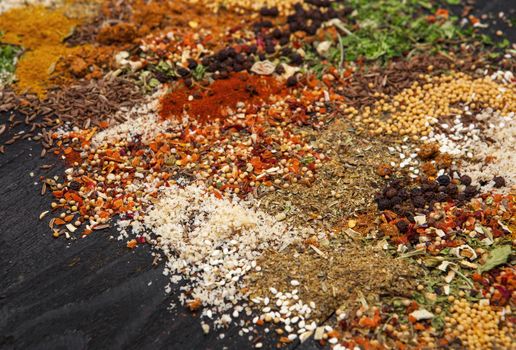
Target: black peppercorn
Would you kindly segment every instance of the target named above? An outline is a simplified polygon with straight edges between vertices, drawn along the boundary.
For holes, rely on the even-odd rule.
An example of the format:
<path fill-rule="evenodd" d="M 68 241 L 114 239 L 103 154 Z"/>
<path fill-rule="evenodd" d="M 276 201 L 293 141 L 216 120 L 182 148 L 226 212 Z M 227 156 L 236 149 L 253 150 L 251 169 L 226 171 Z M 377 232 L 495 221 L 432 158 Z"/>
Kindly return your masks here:
<path fill-rule="evenodd" d="M 154 74 L 155 78 L 161 83 L 165 83 L 172 79 L 170 78 L 172 77 L 167 76 L 165 73 L 158 71 L 157 70 Z"/>
<path fill-rule="evenodd" d="M 80 183 L 76 181 L 72 181 L 69 185 L 69 187 L 70 189 L 75 191 L 79 191 L 81 187 L 81 184 Z"/>
<path fill-rule="evenodd" d="M 308 26 L 305 30 L 305 32 L 309 35 L 315 35 L 317 32 L 318 28 L 317 24 L 313 23 L 312 25 Z"/>
<path fill-rule="evenodd" d="M 500 188 L 505 186 L 506 184 L 506 182 L 504 178 L 500 176 L 497 176 L 493 178 L 494 184 L 495 182 L 494 187 L 496 188 Z"/>
<path fill-rule="evenodd" d="M 188 58 L 188 68 L 191 70 L 195 69 L 197 66 L 198 65 L 196 61 L 195 60 L 190 58 L 189 60 Z"/>
<path fill-rule="evenodd" d="M 274 45 L 267 45 L 265 48 L 266 53 L 271 54 L 273 54 L 275 52 L 275 48 Z"/>
<path fill-rule="evenodd" d="M 295 52 L 293 52 L 290 56 L 291 63 L 295 65 L 299 65 L 303 63 L 303 59 L 301 55 L 299 53 Z"/>
<path fill-rule="evenodd" d="M 177 68 L 177 72 L 181 77 L 185 77 L 189 75 L 190 75 L 190 71 L 187 69 L 182 67 L 178 67 L 180 68 Z"/>
<path fill-rule="evenodd" d="M 298 81 L 297 77 L 294 75 L 288 78 L 286 83 L 288 87 L 292 87 L 296 85 L 297 85 Z"/>
<path fill-rule="evenodd" d="M 472 180 L 470 176 L 466 175 L 462 175 L 460 178 L 461 183 L 466 186 L 469 186 L 472 182 Z"/>
<path fill-rule="evenodd" d="M 269 8 L 266 7 L 262 7 L 260 10 L 260 15 L 266 17 L 276 17 L 279 15 L 279 11 L 277 7 L 273 7 Z"/>
<path fill-rule="evenodd" d="M 453 184 L 449 184 L 446 188 L 446 192 L 450 195 L 456 195 L 458 192 L 458 188 L 457 186 Z"/>
<path fill-rule="evenodd" d="M 440 175 L 442 176 L 437 177 L 437 181 L 440 185 L 445 186 L 447 186 L 451 181 L 450 177 L 447 175 Z"/>
<path fill-rule="evenodd" d="M 271 34 L 273 38 L 278 39 L 282 37 L 282 33 L 280 29 L 277 28 L 273 30 Z"/>
<path fill-rule="evenodd" d="M 257 45 L 255 44 L 253 44 L 249 46 L 248 51 L 251 54 L 255 54 L 257 51 Z"/>
<path fill-rule="evenodd" d="M 477 188 L 474 186 L 470 186 L 472 185 L 468 186 L 467 186 L 464 192 L 464 193 L 466 196 L 467 197 L 474 197 L 477 192 Z"/>

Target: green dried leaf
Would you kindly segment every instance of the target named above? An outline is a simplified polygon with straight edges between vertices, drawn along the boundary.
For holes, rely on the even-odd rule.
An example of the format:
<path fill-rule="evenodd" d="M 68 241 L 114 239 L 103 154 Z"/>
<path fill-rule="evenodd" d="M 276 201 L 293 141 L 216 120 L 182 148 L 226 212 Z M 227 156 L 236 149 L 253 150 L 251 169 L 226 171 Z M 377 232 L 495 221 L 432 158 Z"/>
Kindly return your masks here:
<path fill-rule="evenodd" d="M 480 267 L 479 270 L 480 273 L 488 271 L 499 265 L 506 263 L 509 257 L 512 252 L 512 247 L 509 245 L 503 245 L 505 246 L 500 246 L 493 249 L 489 254 L 489 256 L 485 264 Z"/>
<path fill-rule="evenodd" d="M 151 88 L 155 88 L 155 87 L 159 86 L 160 82 L 157 79 L 153 78 L 151 79 L 150 80 L 148 84 Z"/>
<path fill-rule="evenodd" d="M 434 317 L 431 322 L 432 326 L 438 331 L 442 330 L 444 328 L 445 324 L 444 318 L 441 316 L 436 316 L 438 317 Z"/>
<path fill-rule="evenodd" d="M 194 70 L 192 74 L 194 78 L 194 79 L 198 81 L 203 79 L 204 75 L 205 75 L 206 69 L 202 64 L 199 64 Z"/>

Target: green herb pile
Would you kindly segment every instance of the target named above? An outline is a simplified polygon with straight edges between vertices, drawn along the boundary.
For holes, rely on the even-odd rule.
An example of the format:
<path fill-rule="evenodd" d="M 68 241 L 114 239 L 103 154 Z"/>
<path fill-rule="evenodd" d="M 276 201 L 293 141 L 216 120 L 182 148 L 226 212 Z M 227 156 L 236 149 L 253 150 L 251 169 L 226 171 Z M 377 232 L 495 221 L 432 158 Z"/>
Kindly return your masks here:
<path fill-rule="evenodd" d="M 435 51 L 441 49 L 443 45 L 461 36 L 456 17 L 435 16 L 436 9 L 429 2 L 418 0 L 352 0 L 347 3 L 352 7 L 353 11 L 350 16 L 351 22 L 344 25 L 346 34 L 341 39 L 345 60 L 352 61 L 361 58 L 368 60 L 382 59 L 383 61 L 408 54 L 415 51 Z"/>

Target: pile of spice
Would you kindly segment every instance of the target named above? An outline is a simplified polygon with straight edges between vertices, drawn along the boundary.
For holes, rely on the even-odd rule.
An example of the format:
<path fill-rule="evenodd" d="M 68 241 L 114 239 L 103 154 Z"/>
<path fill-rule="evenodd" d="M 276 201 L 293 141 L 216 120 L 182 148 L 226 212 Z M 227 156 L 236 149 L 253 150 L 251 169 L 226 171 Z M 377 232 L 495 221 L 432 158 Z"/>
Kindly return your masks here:
<path fill-rule="evenodd" d="M 99 225 L 105 225 L 113 215 L 133 210 L 139 211 L 148 199 L 141 191 L 153 196 L 160 185 L 183 176 L 202 179 L 209 190 L 220 195 L 225 192 L 229 193 L 244 194 L 257 191 L 261 188 L 288 187 L 290 183 L 314 181 L 314 174 L 321 161 L 327 157 L 317 149 L 307 144 L 297 127 L 307 126 L 318 127 L 331 115 L 331 95 L 324 89 L 290 91 L 292 95 L 267 97 L 280 99 L 273 103 L 252 104 L 252 100 L 237 102 L 233 112 L 228 105 L 215 115 L 220 104 L 216 98 L 220 95 L 207 96 L 208 100 L 215 99 L 215 105 L 202 112 L 198 118 L 184 114 L 161 122 L 156 114 L 158 106 L 155 100 L 135 108 L 126 114 L 118 113 L 113 119 L 132 118 L 126 122 L 97 133 L 98 128 L 57 132 L 52 135 L 52 139 L 60 139 L 60 145 L 55 152 L 60 152 L 70 165 L 63 182 L 52 184 L 51 189 L 58 202 L 53 203 L 53 208 L 60 211 L 59 216 L 51 225 L 76 230 L 68 224 L 72 219 L 80 223 L 89 222 L 86 234 Z M 166 94 L 161 100 L 161 114 L 169 101 Z M 304 165 L 300 162 L 307 157 L 320 161 Z M 222 97 L 231 99 L 231 94 Z M 237 100 L 241 97 L 236 92 Z"/>
<path fill-rule="evenodd" d="M 267 250 L 271 249 L 281 251 L 294 241 L 301 239 L 306 233 L 293 231 L 267 214 L 255 209 L 251 203 L 239 201 L 237 197 L 222 199 L 193 183 L 184 187 L 172 186 L 160 191 L 160 195 L 153 205 L 149 207 L 140 222 L 138 218 L 118 221 L 119 227 L 124 228 L 131 226 L 133 234 L 141 235 L 163 253 L 167 260 L 164 274 L 169 276 L 174 284 L 186 279 L 186 285 L 181 287 L 180 301 L 194 311 L 203 306 L 201 315 L 214 320 L 217 327 L 226 326 L 232 322 L 236 322 L 240 312 L 247 308 L 246 303 L 236 306 L 238 302 L 247 301 L 248 289 L 241 278 L 253 270 L 259 270 L 256 260 Z M 180 178 L 179 183 L 185 182 Z"/>
<path fill-rule="evenodd" d="M 428 136 L 433 129 L 434 124 L 441 122 L 443 118 L 455 115 L 461 115 L 465 109 L 473 111 L 477 109 L 490 108 L 497 111 L 505 116 L 516 111 L 515 100 L 515 89 L 512 81 L 504 82 L 497 82 L 489 76 L 475 79 L 462 73 L 453 73 L 448 75 L 434 77 L 426 76 L 426 83 L 414 82 L 411 87 L 392 97 L 383 96 L 381 100 L 371 108 L 366 107 L 360 117 L 361 122 L 367 124 L 372 135 L 390 134 L 411 135 L 416 141 L 421 136 Z"/>
<path fill-rule="evenodd" d="M 25 51 L 16 66 L 17 92 L 29 92 L 36 93 L 40 97 L 44 97 L 47 89 L 50 85 L 50 77 L 59 58 L 74 49 L 66 47 L 63 41 L 73 30 L 74 26 L 81 22 L 79 18 L 73 18 L 67 13 L 65 8 L 49 9 L 42 6 L 22 7 L 11 10 L 0 15 L 0 30 L 4 33 L 0 42 L 21 46 Z"/>
<path fill-rule="evenodd" d="M 115 123 L 125 122 L 122 112 L 126 111 L 143 99 L 142 94 L 132 81 L 112 76 L 106 76 L 99 80 L 83 81 L 71 86 L 63 88 L 57 88 L 50 91 L 45 99 L 41 100 L 34 94 L 19 95 L 9 89 L 0 92 L 3 103 L 0 107 L 0 111 L 11 113 L 8 122 L 2 132 L 6 132 L 10 137 L 4 144 L 8 145 L 20 140 L 30 138 L 41 143 L 44 149 L 41 154 L 42 158 L 49 152 L 56 154 L 60 153 L 62 142 L 58 142 L 56 131 L 66 129 L 95 127 L 100 128 L 105 128 Z M 15 108 L 19 114 L 12 113 Z"/>

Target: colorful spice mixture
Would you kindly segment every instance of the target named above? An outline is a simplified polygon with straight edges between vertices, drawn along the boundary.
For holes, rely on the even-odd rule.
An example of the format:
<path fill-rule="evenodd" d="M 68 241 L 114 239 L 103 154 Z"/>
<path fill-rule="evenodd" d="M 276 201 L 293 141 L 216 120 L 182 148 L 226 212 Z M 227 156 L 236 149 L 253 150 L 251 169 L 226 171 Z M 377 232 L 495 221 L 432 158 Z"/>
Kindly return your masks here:
<path fill-rule="evenodd" d="M 54 237 L 73 239 L 112 227 L 130 250 L 149 243 L 156 264 L 164 263 L 163 272 L 170 279 L 164 290 L 169 294 L 180 283 L 179 303 L 200 316 L 203 333 L 234 327 L 257 348 L 264 347 L 263 336 L 275 338 L 279 346 L 312 340 L 334 349 L 511 348 L 515 333 L 515 170 L 513 157 L 516 104 L 513 53 L 503 42 L 495 47 L 477 35 L 481 22 L 463 7 L 462 21 L 437 2 L 380 0 L 326 1 L 105 1 L 91 4 L 75 2 L 13 8 L 0 14 L 1 41 L 12 46 L 0 46 L 1 113 L 10 113 L 0 124 L 0 135 L 8 133 L 7 145 L 26 138 L 43 143 L 41 157 L 58 158 L 67 167 L 61 176 L 40 176 L 41 194 L 52 193 L 51 207 L 39 216 L 49 224 Z M 16 81 L 4 74 L 14 72 Z"/>
<path fill-rule="evenodd" d="M 301 160 L 310 157 L 314 159 L 324 160 L 326 156 L 304 142 L 304 138 L 292 128 L 297 125 L 318 127 L 327 117 L 326 106 L 331 104 L 331 99 L 325 102 L 325 89 L 291 91 L 300 98 L 289 95 L 271 105 L 266 104 L 259 107 L 241 102 L 235 106 L 235 111 L 225 111 L 211 121 L 205 113 L 198 118 L 186 116 L 178 120 L 167 120 L 160 122 L 156 119 L 144 119 L 142 129 L 134 127 L 140 119 L 134 119 L 113 129 L 96 135 L 97 129 L 56 133 L 51 136 L 63 143 L 61 149 L 70 166 L 64 183 L 52 184 L 53 193 L 58 201 L 53 204 L 53 208 L 64 210 L 64 217 L 79 215 L 78 224 L 89 220 L 88 233 L 98 225 L 104 225 L 116 214 L 141 210 L 148 198 L 142 196 L 141 191 L 147 191 L 152 197 L 159 187 L 182 177 L 199 178 L 204 180 L 209 190 L 215 193 L 231 192 L 244 194 L 255 191 L 261 186 L 270 187 L 277 186 L 288 187 L 291 182 L 312 182 L 317 163 L 302 165 Z M 127 128 L 132 130 L 130 139 L 118 137 Z M 77 198 L 72 199 L 72 204 L 67 196 L 81 197 L 80 203 L 91 203 L 77 206 Z M 52 224 L 63 226 L 69 221 L 57 219 Z M 215 103 L 206 113 L 217 112 Z M 154 182 L 152 191 L 147 185 Z M 102 192 L 104 198 L 97 198 Z"/>

